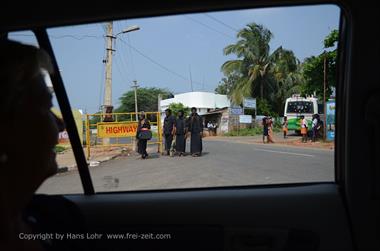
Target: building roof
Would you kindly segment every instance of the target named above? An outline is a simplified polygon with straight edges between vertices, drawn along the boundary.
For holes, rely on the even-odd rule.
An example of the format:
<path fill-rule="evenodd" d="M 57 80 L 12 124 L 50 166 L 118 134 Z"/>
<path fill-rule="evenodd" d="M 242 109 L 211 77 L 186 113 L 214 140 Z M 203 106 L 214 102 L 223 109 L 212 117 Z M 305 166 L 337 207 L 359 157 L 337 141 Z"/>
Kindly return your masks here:
<path fill-rule="evenodd" d="M 160 104 L 161 108 L 166 108 L 172 103 L 181 103 L 187 107 L 206 108 L 214 109 L 218 108 L 229 107 L 230 105 L 230 101 L 226 95 L 217 94 L 210 92 L 188 92 L 186 93 L 176 94 L 173 98 L 162 100 Z"/>

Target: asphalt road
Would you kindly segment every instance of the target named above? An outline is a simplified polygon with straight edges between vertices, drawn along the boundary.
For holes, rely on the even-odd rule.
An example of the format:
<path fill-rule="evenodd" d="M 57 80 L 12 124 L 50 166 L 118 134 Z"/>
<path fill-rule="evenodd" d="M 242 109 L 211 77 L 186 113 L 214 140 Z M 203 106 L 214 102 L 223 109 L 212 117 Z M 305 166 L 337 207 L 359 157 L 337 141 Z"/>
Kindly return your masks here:
<path fill-rule="evenodd" d="M 96 191 L 118 191 L 156 189 L 187 188 L 267 184 L 330 181 L 334 181 L 334 154 L 332 150 L 301 148 L 277 145 L 251 144 L 220 139 L 221 140 L 204 140 L 204 154 L 200 157 L 193 157 L 189 156 L 177 157 L 161 156 L 155 152 L 150 153 L 149 159 L 143 160 L 134 155 L 119 158 L 102 163 L 98 166 L 90 169 L 91 174 Z M 65 173 L 59 174 L 47 180 L 40 188 L 38 192 L 50 194 L 64 193 L 83 193 L 77 170 Z M 152 151 L 157 150 L 153 147 Z"/>

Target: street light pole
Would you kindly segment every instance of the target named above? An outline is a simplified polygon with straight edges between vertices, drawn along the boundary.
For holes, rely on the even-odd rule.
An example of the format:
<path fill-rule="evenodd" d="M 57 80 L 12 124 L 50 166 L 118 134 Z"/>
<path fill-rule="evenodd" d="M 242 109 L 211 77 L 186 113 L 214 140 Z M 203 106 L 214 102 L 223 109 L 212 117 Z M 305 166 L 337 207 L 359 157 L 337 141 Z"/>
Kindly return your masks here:
<path fill-rule="evenodd" d="M 118 33 L 114 36 L 113 33 L 113 22 L 107 22 L 107 28 L 106 35 L 107 41 L 106 54 L 106 58 L 103 62 L 106 64 L 105 81 L 104 97 L 103 110 L 104 117 L 103 121 L 109 121 L 107 122 L 113 121 L 112 116 L 112 108 L 113 110 L 112 101 L 112 60 L 113 52 L 116 51 L 112 48 L 113 46 L 113 40 L 116 39 L 119 34 L 135 31 L 141 29 L 137 26 L 131 26 L 122 31 Z M 110 142 L 109 138 L 103 138 L 103 144 L 109 144 Z"/>
<path fill-rule="evenodd" d="M 105 62 L 106 66 L 105 83 L 104 103 L 103 110 L 105 114 L 107 110 L 107 108 L 112 106 L 112 59 L 113 51 L 116 51 L 112 48 L 113 44 L 113 39 L 115 38 L 113 35 L 113 22 L 109 22 L 108 24 L 107 22 L 107 32 L 106 36 L 107 40 L 107 49 L 106 47 L 107 53 Z"/>
<path fill-rule="evenodd" d="M 138 111 L 137 96 L 137 89 L 139 86 L 137 85 L 137 81 L 135 80 L 133 81 L 134 85 L 132 87 L 134 88 L 135 102 L 135 107 L 136 121 L 138 121 Z"/>

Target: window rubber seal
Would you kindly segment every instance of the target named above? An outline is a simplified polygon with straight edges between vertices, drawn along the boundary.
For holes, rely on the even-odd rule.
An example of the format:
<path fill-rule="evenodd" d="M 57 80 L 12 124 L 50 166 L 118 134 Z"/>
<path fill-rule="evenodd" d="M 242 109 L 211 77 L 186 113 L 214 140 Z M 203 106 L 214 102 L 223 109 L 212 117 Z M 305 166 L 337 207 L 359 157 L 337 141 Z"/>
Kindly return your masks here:
<path fill-rule="evenodd" d="M 54 71 L 50 76 L 56 97 L 61 110 L 62 116 L 64 120 L 67 130 L 72 148 L 74 156 L 76 161 L 79 174 L 84 192 L 85 195 L 91 195 L 95 194 L 93 183 L 91 177 L 86 159 L 73 115 L 71 109 L 68 97 L 65 89 L 62 77 L 60 73 L 57 61 L 55 57 L 53 49 L 46 29 L 42 28 L 33 30 L 38 42 L 40 48 L 46 51 L 50 57 Z"/>

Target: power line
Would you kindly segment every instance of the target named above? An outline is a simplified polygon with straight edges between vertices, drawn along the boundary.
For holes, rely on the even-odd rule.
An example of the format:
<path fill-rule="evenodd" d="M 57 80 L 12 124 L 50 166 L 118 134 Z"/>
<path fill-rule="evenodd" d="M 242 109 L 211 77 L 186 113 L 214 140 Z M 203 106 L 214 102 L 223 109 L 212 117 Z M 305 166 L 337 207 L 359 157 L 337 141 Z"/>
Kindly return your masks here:
<path fill-rule="evenodd" d="M 172 70 L 161 64 L 155 60 L 146 55 L 134 47 L 129 44 L 125 41 L 123 39 L 119 38 L 120 40 L 135 51 L 140 55 L 148 60 L 159 67 L 172 74 L 182 79 L 187 81 L 189 79 L 182 75 Z"/>
<path fill-rule="evenodd" d="M 103 39 L 103 36 L 89 35 L 49 35 L 49 38 L 59 39 L 68 38 L 72 38 L 78 40 L 82 40 L 86 38 L 92 38 L 99 39 Z M 31 37 L 35 37 L 35 35 L 29 34 L 11 34 L 12 36 Z"/>
<path fill-rule="evenodd" d="M 130 55 L 131 60 L 131 64 L 132 72 L 134 79 L 136 79 L 135 67 L 134 62 L 133 55 L 132 51 L 130 47 L 128 47 Z M 127 36 L 128 42 L 131 46 L 132 45 L 130 37 L 130 35 L 131 34 L 127 33 Z M 125 23 L 127 27 L 127 22 L 125 19 Z"/>
<path fill-rule="evenodd" d="M 127 84 L 128 83 L 131 82 L 131 81 L 127 75 L 124 75 L 124 71 L 120 70 L 120 67 L 117 60 L 115 60 L 116 68 L 118 71 L 120 75 L 124 82 L 125 80 Z"/>
<path fill-rule="evenodd" d="M 139 54 L 141 56 L 145 58 L 152 63 L 156 65 L 162 69 L 186 81 L 190 80 L 189 79 L 183 75 L 174 71 L 163 65 L 157 61 L 146 55 L 142 52 L 136 48 L 126 42 L 126 41 L 119 37 L 118 39 L 119 39 L 129 47 Z M 193 80 L 192 82 L 198 85 L 202 86 L 203 84 L 197 81 L 195 81 Z"/>
<path fill-rule="evenodd" d="M 239 32 L 239 30 L 234 28 L 234 27 L 231 26 L 216 18 L 208 14 L 203 14 L 208 17 L 216 22 L 217 22 L 222 25 L 234 31 Z"/>
<path fill-rule="evenodd" d="M 231 36 L 214 28 L 199 21 L 189 16 L 185 15 L 184 16 L 184 17 L 190 19 L 188 20 L 192 20 L 192 21 L 201 25 L 215 32 L 227 37 L 231 39 L 233 39 L 235 38 Z"/>

